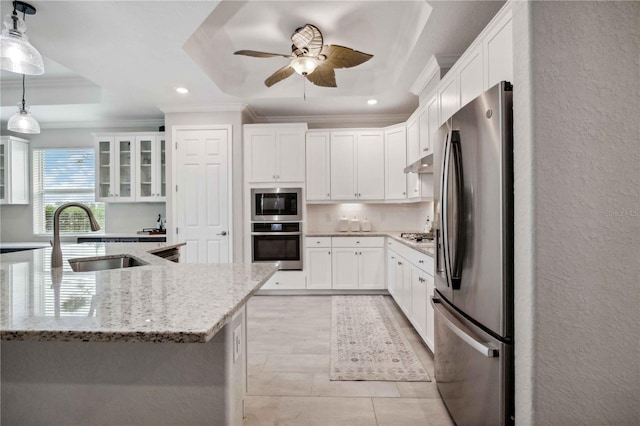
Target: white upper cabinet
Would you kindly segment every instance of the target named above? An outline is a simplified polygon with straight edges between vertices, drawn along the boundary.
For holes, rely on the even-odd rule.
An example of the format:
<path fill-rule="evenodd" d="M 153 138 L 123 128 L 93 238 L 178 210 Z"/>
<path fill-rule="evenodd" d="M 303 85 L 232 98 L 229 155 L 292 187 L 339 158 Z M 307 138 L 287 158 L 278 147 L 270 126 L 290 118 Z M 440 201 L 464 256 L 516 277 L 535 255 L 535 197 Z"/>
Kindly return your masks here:
<path fill-rule="evenodd" d="M 418 118 L 419 128 L 419 142 L 420 158 L 421 158 L 433 152 L 432 148 L 430 132 L 428 117 L 429 112 L 427 106 L 419 110 Z"/>
<path fill-rule="evenodd" d="M 407 175 L 403 172 L 406 164 L 406 149 L 407 145 L 406 134 L 406 128 L 403 124 L 385 129 L 385 198 L 388 200 L 401 200 L 407 198 Z"/>
<path fill-rule="evenodd" d="M 470 52 L 468 52 L 469 56 L 464 58 L 464 62 L 461 64 L 458 72 L 460 84 L 460 106 L 463 106 L 478 96 L 483 93 L 485 80 L 484 75 L 484 71 L 482 50 L 482 46 L 480 44 Z"/>
<path fill-rule="evenodd" d="M 331 200 L 384 200 L 384 136 L 383 131 L 375 131 L 362 131 L 332 132 L 330 137 L 331 143 L 330 147 L 331 169 Z"/>
<path fill-rule="evenodd" d="M 164 135 L 141 135 L 143 136 L 136 136 L 135 142 L 136 157 L 136 201 L 146 201 L 161 202 L 166 200 L 166 144 Z"/>
<path fill-rule="evenodd" d="M 285 125 L 279 124 L 277 125 L 244 125 L 244 146 L 246 150 L 247 182 L 252 183 L 291 182 L 304 182 L 305 176 L 305 140 L 306 124 L 297 124 Z"/>
<path fill-rule="evenodd" d="M 0 139 L 0 204 L 29 204 L 30 193 L 29 176 L 29 141 L 25 139 L 19 138 L 12 136 L 2 136 Z"/>
<path fill-rule="evenodd" d="M 330 132 L 311 132 L 306 134 L 306 197 L 308 201 L 326 201 L 331 199 L 330 176 L 331 165 L 330 150 Z"/>
<path fill-rule="evenodd" d="M 96 200 L 107 202 L 131 202 L 136 201 L 135 188 L 136 190 L 135 179 L 136 172 L 135 163 L 135 135 L 96 135 Z"/>
<path fill-rule="evenodd" d="M 451 70 L 442 81 L 438 89 L 438 98 L 440 110 L 439 115 L 439 124 L 445 123 L 455 112 L 457 112 L 460 106 L 459 89 L 459 82 L 456 74 L 451 75 Z"/>
<path fill-rule="evenodd" d="M 485 90 L 490 88 L 501 81 L 505 81 L 513 82 L 513 47 L 512 24 L 512 14 L 509 8 L 494 24 L 490 26 L 483 44 L 486 60 L 486 81 Z"/>
<path fill-rule="evenodd" d="M 420 131 L 419 127 L 418 114 L 414 113 L 406 122 L 407 130 L 407 165 L 411 164 L 417 161 L 421 158 L 420 151 Z"/>

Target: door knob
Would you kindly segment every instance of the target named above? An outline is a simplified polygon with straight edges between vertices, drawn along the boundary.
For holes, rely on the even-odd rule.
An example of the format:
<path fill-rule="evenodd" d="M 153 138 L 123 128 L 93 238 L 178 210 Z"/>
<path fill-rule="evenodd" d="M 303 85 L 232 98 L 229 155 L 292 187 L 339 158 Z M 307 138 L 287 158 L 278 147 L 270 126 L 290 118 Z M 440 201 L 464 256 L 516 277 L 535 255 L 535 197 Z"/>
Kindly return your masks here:
<path fill-rule="evenodd" d="M 227 232 L 226 231 L 222 231 L 222 232 L 217 234 L 217 235 L 226 236 L 227 234 Z"/>

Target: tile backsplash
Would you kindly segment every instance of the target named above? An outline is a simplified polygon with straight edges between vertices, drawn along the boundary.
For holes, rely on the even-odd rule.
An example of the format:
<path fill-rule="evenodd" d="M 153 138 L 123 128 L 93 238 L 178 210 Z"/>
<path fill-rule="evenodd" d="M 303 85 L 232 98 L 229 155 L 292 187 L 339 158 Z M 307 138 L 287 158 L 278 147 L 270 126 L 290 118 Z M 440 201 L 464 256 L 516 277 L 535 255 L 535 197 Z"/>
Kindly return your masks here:
<path fill-rule="evenodd" d="M 427 216 L 433 221 L 433 202 L 419 202 L 417 203 L 395 204 L 373 204 L 351 203 L 327 204 L 307 204 L 306 225 L 307 232 L 337 232 L 339 220 L 344 217 L 351 220 L 355 217 L 360 221 L 368 219 L 372 227 L 372 231 L 401 231 L 408 232 L 422 231 Z"/>

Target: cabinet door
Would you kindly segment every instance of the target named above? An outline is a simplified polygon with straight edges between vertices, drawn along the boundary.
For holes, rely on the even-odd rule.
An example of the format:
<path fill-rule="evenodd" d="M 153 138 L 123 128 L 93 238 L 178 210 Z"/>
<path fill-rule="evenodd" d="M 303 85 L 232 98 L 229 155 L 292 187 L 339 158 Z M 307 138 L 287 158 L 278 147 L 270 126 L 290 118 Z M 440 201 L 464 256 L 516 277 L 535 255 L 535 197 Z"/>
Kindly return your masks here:
<path fill-rule="evenodd" d="M 501 81 L 505 81 L 513 82 L 513 51 L 512 20 L 511 13 L 508 13 L 495 27 L 493 31 L 488 34 L 484 41 L 484 45 L 486 60 L 486 82 L 485 91 Z"/>
<path fill-rule="evenodd" d="M 3 140 L 0 143 L 0 204 L 4 204 L 8 203 L 8 190 L 7 186 L 8 178 L 8 143 Z"/>
<path fill-rule="evenodd" d="M 361 200 L 384 200 L 385 173 L 384 154 L 384 136 L 382 131 L 375 132 L 360 132 L 357 136 L 357 146 L 356 150 L 357 158 L 357 163 L 356 167 L 357 175 L 357 198 Z"/>
<path fill-rule="evenodd" d="M 358 289 L 358 250 L 353 248 L 332 248 L 332 288 L 337 289 Z"/>
<path fill-rule="evenodd" d="M 419 174 L 415 173 L 407 173 L 407 197 L 410 199 L 418 198 L 421 197 L 421 178 Z"/>
<path fill-rule="evenodd" d="M 96 201 L 110 202 L 115 196 L 114 180 L 115 174 L 113 170 L 115 166 L 115 160 L 114 156 L 115 146 L 115 141 L 114 137 L 99 137 L 96 142 Z"/>
<path fill-rule="evenodd" d="M 384 248 L 362 248 L 358 250 L 358 273 L 359 283 L 358 287 L 362 289 L 385 289 L 385 275 Z"/>
<path fill-rule="evenodd" d="M 395 277 L 396 279 L 396 272 L 395 268 L 397 260 L 397 254 L 393 251 L 389 250 L 387 253 L 387 287 L 389 292 L 394 299 L 397 299 L 397 291 Z"/>
<path fill-rule="evenodd" d="M 411 265 L 406 259 L 402 258 L 400 262 L 401 263 L 403 284 L 402 301 L 402 305 L 404 308 L 405 313 L 410 319 L 412 315 L 412 311 L 411 294 L 412 294 Z"/>
<path fill-rule="evenodd" d="M 325 132 L 321 133 L 308 133 L 306 136 L 306 197 L 308 201 L 323 201 L 330 200 L 331 196 L 330 185 L 330 133 Z"/>
<path fill-rule="evenodd" d="M 426 280 L 426 295 L 427 299 L 426 308 L 426 320 L 425 341 L 433 353 L 435 353 L 434 338 L 434 310 L 431 304 L 431 298 L 434 292 L 434 277 L 428 274 L 425 274 L 424 277 Z"/>
<path fill-rule="evenodd" d="M 277 144 L 278 146 L 276 159 L 277 163 L 277 168 L 275 174 L 275 180 L 279 182 L 304 182 L 305 178 L 305 132 L 302 130 L 295 129 L 293 130 L 277 130 Z"/>
<path fill-rule="evenodd" d="M 331 200 L 352 200 L 357 198 L 355 165 L 356 133 L 338 132 L 331 134 L 330 159 L 331 157 Z"/>
<path fill-rule="evenodd" d="M 406 165 L 406 127 L 400 126 L 385 130 L 385 199 L 407 199 L 407 175 L 403 172 Z"/>
<path fill-rule="evenodd" d="M 312 289 L 332 289 L 332 261 L 331 248 L 308 248 L 306 251 L 306 261 L 308 272 L 307 288 Z"/>
<path fill-rule="evenodd" d="M 110 201 L 115 202 L 130 202 L 135 201 L 135 177 L 136 171 L 134 167 L 135 161 L 135 153 L 134 149 L 135 145 L 135 136 L 119 136 L 115 138 L 115 148 L 114 152 L 116 167 L 112 169 L 115 173 L 114 181 L 115 198 Z"/>
<path fill-rule="evenodd" d="M 459 108 L 459 96 L 457 75 L 453 75 L 441 83 L 441 86 L 438 91 L 440 111 L 439 118 L 440 124 L 446 122 Z"/>
<path fill-rule="evenodd" d="M 167 193 L 166 172 L 166 145 L 165 136 L 163 135 L 158 137 L 159 140 L 158 143 L 159 148 L 158 153 L 158 161 L 156 162 L 158 169 L 155 174 L 157 177 L 157 181 L 156 190 L 158 194 L 158 201 L 165 201 Z"/>
<path fill-rule="evenodd" d="M 437 131 L 439 128 L 439 110 L 438 97 L 439 96 L 435 95 L 427 102 L 428 131 L 430 149 L 431 154 L 436 143 L 443 143 L 443 141 L 436 141 L 435 139 L 437 136 Z"/>
<path fill-rule="evenodd" d="M 155 136 L 148 135 L 137 136 L 135 145 L 136 153 L 136 179 L 137 183 L 136 188 L 136 201 L 154 201 L 157 196 L 155 185 L 157 179 L 154 175 L 158 167 L 158 149 Z"/>
<path fill-rule="evenodd" d="M 245 130 L 245 148 L 248 149 L 248 164 L 244 165 L 248 168 L 248 182 L 274 182 L 277 175 L 276 156 L 277 150 L 276 129 L 257 128 Z"/>
<path fill-rule="evenodd" d="M 476 47 L 473 51 L 465 53 L 465 56 L 470 55 L 461 65 L 459 71 L 460 103 L 460 108 L 476 97 L 482 94 L 485 80 L 483 70 L 484 70 L 482 50 L 482 45 Z"/>
<path fill-rule="evenodd" d="M 413 265 L 411 268 L 411 320 L 417 332 L 424 338 L 426 330 L 427 287 L 426 282 L 425 273 Z"/>
<path fill-rule="evenodd" d="M 414 163 L 420 159 L 420 144 L 419 123 L 417 117 L 415 115 L 407 121 L 407 165 Z"/>
<path fill-rule="evenodd" d="M 396 258 L 394 266 L 394 282 L 396 289 L 396 295 L 394 298 L 403 311 L 406 311 L 404 300 L 404 294 L 405 290 L 404 288 L 405 284 L 404 275 L 404 264 L 406 261 L 400 256 L 396 255 Z"/>
<path fill-rule="evenodd" d="M 8 201 L 12 204 L 29 204 L 30 195 L 29 176 L 29 147 L 28 143 L 12 139 L 10 143 L 8 159 L 8 180 L 9 186 Z"/>
<path fill-rule="evenodd" d="M 419 134 L 420 158 L 421 158 L 433 152 L 431 143 L 430 138 L 430 133 L 428 117 L 428 107 L 424 107 L 420 112 L 418 116 L 419 130 Z"/>

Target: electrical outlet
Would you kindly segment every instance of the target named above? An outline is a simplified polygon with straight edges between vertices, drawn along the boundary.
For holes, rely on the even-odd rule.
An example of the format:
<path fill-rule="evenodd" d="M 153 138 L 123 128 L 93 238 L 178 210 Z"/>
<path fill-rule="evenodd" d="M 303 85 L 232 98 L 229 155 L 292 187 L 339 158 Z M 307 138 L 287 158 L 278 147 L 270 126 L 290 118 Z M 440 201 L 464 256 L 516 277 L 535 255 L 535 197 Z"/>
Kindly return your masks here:
<path fill-rule="evenodd" d="M 242 351 L 242 326 L 240 323 L 233 332 L 233 356 L 234 362 L 236 362 L 240 356 Z"/>

